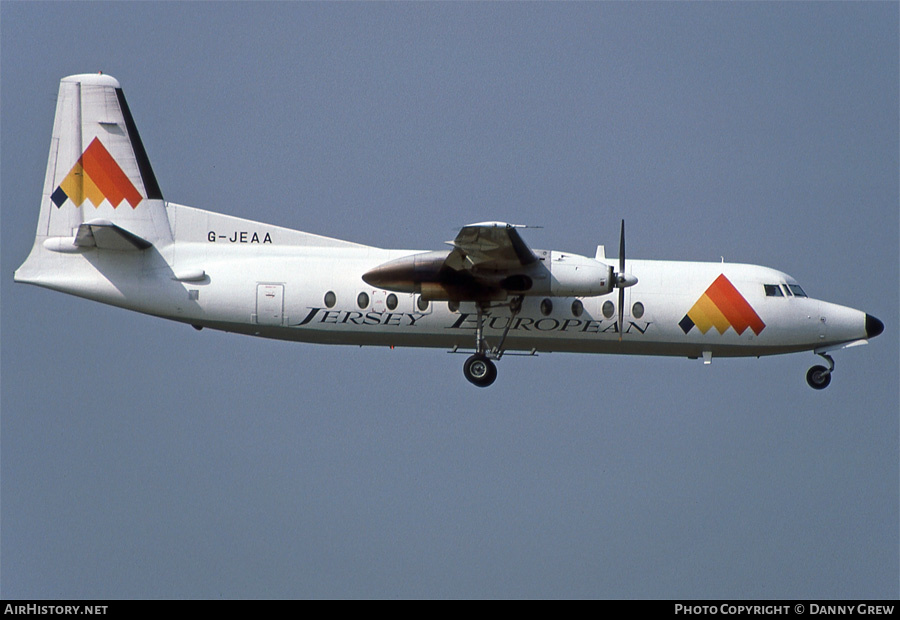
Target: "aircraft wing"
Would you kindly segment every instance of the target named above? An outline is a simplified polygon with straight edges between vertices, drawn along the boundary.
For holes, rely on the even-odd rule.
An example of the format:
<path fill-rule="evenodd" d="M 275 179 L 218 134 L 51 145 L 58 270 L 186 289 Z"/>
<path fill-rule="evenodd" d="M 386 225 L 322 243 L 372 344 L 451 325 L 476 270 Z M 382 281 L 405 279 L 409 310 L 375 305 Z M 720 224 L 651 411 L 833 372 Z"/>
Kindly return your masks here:
<path fill-rule="evenodd" d="M 522 273 L 539 262 L 539 257 L 523 242 L 514 225 L 498 222 L 486 222 L 464 226 L 453 241 L 446 242 L 454 248 L 450 251 L 426 252 L 405 257 L 380 265 L 364 274 L 362 279 L 371 285 L 400 292 L 417 292 L 430 299 L 478 300 L 491 299 L 505 299 L 509 291 L 523 291 L 531 288 L 532 280 Z"/>
<path fill-rule="evenodd" d="M 457 271 L 465 271 L 486 269 L 500 271 L 520 268 L 536 262 L 538 258 L 522 239 L 516 230 L 517 226 L 500 222 L 486 222 L 464 226 L 454 240 L 447 243 L 453 247 L 445 262 L 446 266 Z"/>

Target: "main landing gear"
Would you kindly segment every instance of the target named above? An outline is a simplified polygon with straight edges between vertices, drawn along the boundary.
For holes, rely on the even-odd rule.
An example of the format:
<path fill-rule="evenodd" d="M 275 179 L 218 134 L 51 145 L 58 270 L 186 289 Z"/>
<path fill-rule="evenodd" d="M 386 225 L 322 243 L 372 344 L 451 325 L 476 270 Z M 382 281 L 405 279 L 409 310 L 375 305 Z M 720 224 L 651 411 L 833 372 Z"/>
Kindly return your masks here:
<path fill-rule="evenodd" d="M 807 381 L 810 387 L 817 390 L 821 390 L 827 387 L 831 381 L 831 374 L 834 369 L 834 362 L 830 355 L 823 353 L 818 354 L 828 362 L 828 367 L 817 365 L 810 368 L 806 376 Z"/>
<path fill-rule="evenodd" d="M 479 387 L 488 387 L 496 380 L 497 374 L 496 366 L 492 360 L 499 360 L 504 352 L 503 346 L 514 319 L 521 310 L 524 296 L 516 296 L 507 304 L 498 304 L 499 306 L 508 305 L 511 313 L 510 317 L 497 346 L 489 349 L 483 334 L 484 324 L 484 310 L 491 307 L 483 302 L 476 302 L 477 317 L 476 330 L 476 343 L 475 354 L 469 357 L 464 364 L 463 369 L 465 378 L 471 383 Z"/>
<path fill-rule="evenodd" d="M 464 364 L 463 371 L 467 380 L 473 384 L 480 387 L 486 387 L 492 384 L 495 380 L 497 376 L 497 371 L 496 366 L 484 353 L 476 353 L 468 358 Z"/>

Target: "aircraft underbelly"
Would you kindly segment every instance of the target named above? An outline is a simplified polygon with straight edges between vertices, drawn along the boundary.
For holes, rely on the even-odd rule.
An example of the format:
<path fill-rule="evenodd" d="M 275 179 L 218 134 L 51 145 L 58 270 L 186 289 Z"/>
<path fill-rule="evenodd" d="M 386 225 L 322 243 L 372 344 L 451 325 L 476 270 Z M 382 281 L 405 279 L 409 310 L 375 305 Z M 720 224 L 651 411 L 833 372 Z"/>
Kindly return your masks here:
<path fill-rule="evenodd" d="M 453 323 L 414 330 L 397 325 L 395 329 L 377 328 L 340 328 L 330 324 L 315 326 L 291 327 L 245 323 L 211 322 L 203 321 L 204 325 L 216 329 L 268 338 L 314 343 L 366 346 L 410 347 L 470 350 L 474 347 L 474 330 L 453 329 Z M 559 352 L 700 357 L 703 351 L 712 350 L 716 357 L 761 356 L 809 349 L 805 344 L 787 345 L 783 344 L 750 346 L 738 342 L 710 344 L 687 341 L 641 340 L 624 338 L 620 343 L 614 331 L 603 336 L 585 337 L 587 335 L 529 333 L 508 336 L 505 345 L 506 351 L 525 352 Z M 489 345 L 498 343 L 501 332 L 492 331 L 485 334 Z M 384 320 L 393 321 L 392 317 L 380 317 Z M 374 313 L 368 317 L 374 321 Z"/>

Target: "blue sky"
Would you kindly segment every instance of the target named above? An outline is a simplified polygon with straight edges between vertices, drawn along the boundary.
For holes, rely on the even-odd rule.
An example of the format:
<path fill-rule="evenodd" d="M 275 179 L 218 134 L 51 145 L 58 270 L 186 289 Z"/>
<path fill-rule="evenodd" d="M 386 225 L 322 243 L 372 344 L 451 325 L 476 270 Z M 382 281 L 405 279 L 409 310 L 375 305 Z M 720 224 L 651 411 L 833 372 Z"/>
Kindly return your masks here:
<path fill-rule="evenodd" d="M 3 3 L 0 7 L 0 200 L 2 207 L 0 454 L 0 593 L 4 598 L 343 597 L 889 598 L 898 596 L 898 204 L 898 5 L 894 3 Z M 461 358 L 439 351 L 319 346 L 273 342 L 190 328 L 11 282 L 33 241 L 59 78 L 99 69 L 120 79 L 165 197 L 183 204 L 383 247 L 437 249 L 465 223 L 495 219 L 544 227 L 524 232 L 530 245 L 591 255 L 598 242 L 616 248 L 619 219 L 626 218 L 631 257 L 755 262 L 791 273 L 813 296 L 864 310 L 884 320 L 886 333 L 868 346 L 837 353 L 835 381 L 821 393 L 804 385 L 813 354 L 701 364 L 690 360 L 553 354 L 503 360 L 496 385 L 476 391 L 461 376 Z"/>

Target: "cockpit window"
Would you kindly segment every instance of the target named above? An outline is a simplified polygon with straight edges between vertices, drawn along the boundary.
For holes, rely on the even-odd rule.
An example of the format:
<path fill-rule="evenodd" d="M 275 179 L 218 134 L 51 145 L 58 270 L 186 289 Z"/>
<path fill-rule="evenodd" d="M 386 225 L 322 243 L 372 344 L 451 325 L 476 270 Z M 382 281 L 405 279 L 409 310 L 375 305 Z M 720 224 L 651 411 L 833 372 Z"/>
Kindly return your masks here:
<path fill-rule="evenodd" d="M 799 285 L 795 284 L 787 284 L 789 289 L 795 296 L 800 297 L 808 297 L 807 295 Z"/>
<path fill-rule="evenodd" d="M 780 297 L 784 296 L 779 286 L 774 284 L 765 284 L 764 287 L 766 296 L 771 297 Z"/>

